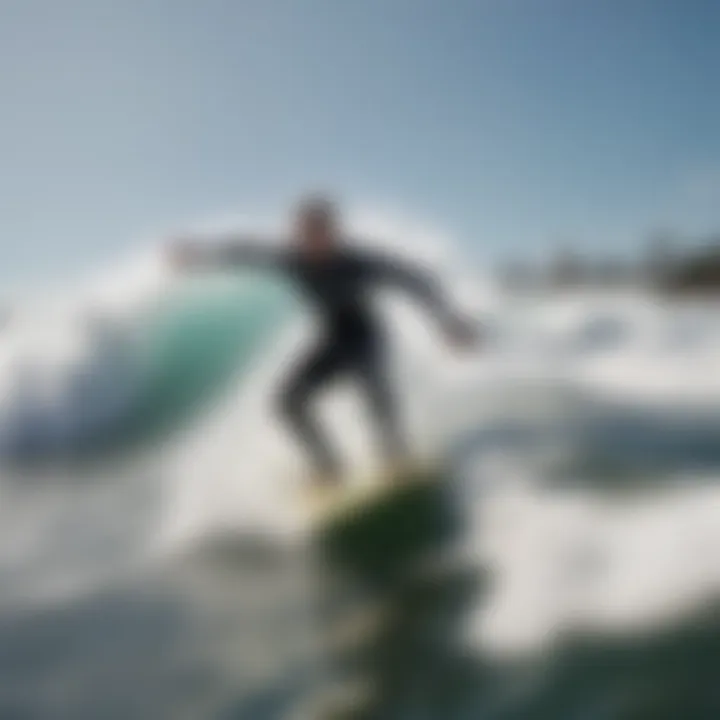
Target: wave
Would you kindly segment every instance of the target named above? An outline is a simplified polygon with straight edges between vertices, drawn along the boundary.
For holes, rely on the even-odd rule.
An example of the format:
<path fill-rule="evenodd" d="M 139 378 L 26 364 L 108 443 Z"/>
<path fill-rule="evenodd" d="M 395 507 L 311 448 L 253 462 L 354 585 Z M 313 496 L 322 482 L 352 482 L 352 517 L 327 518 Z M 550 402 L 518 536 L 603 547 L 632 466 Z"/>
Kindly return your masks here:
<path fill-rule="evenodd" d="M 3 332 L 0 348 L 0 444 L 6 456 L 43 455 L 50 459 L 50 483 L 34 486 L 26 477 L 13 486 L 8 471 L 0 475 L 2 544 L 19 550 L 11 557 L 0 556 L 0 579 L 22 575 L 25 596 L 39 593 L 40 586 L 59 577 L 97 577 L 117 562 L 162 557 L 168 548 L 192 546 L 223 528 L 277 534 L 292 530 L 293 496 L 304 478 L 302 457 L 274 418 L 272 396 L 282 375 L 313 332 L 312 320 L 297 312 L 288 288 L 271 278 L 229 277 L 176 282 L 159 271 L 156 259 L 143 255 L 67 303 L 19 305 Z M 664 416 L 695 414 L 707 429 L 709 412 L 720 414 L 720 390 L 714 370 L 720 360 L 719 314 L 710 305 L 668 305 L 640 293 L 523 298 L 505 296 L 480 274 L 472 272 L 441 234 L 418 232 L 414 225 L 371 214 L 356 224 L 357 232 L 382 245 L 398 237 L 396 248 L 437 267 L 460 306 L 481 316 L 488 329 L 486 345 L 480 354 L 460 358 L 443 347 L 435 328 L 403 298 L 382 298 L 394 339 L 391 368 L 411 443 L 431 455 L 460 456 L 480 493 L 462 498 L 467 510 L 487 509 L 476 523 L 480 528 L 499 506 L 485 490 L 512 486 L 515 466 L 487 469 L 490 453 L 465 457 L 463 447 L 474 447 L 476 433 L 520 422 L 542 428 L 557 419 L 561 443 L 578 446 L 578 417 L 596 417 L 598 405 Z M 318 404 L 321 417 L 353 467 L 368 469 L 376 462 L 373 439 L 361 400 L 342 385 Z M 525 545 L 503 534 L 471 540 L 523 587 L 533 549 L 556 553 L 533 535 Z M 88 481 L 76 487 L 78 472 L 53 462 L 58 454 L 143 447 L 142 456 L 120 470 L 104 461 L 87 471 Z M 677 569 L 669 566 L 650 591 L 630 581 L 637 566 L 626 566 L 623 582 L 640 597 L 672 585 Z M 592 494 L 567 516 L 568 537 L 596 505 Z M 701 572 L 684 581 L 689 595 L 702 594 L 717 578 Z M 498 611 L 511 628 L 526 609 L 522 603 Z M 672 505 L 691 524 L 699 508 L 692 502 Z M 475 630 L 500 642 L 501 629 L 487 627 L 484 613 Z M 610 544 L 625 542 L 598 520 L 597 529 Z M 511 450 L 514 464 L 533 442 L 526 439 Z M 663 504 L 661 526 L 674 535 Z M 57 553 L 80 545 L 93 548 L 92 557 L 71 549 Z M 543 634 L 548 626 L 539 620 L 529 630 Z M 534 512 L 535 494 L 527 494 L 525 505 Z M 551 522 L 561 531 L 564 520 L 554 513 Z M 619 453 L 616 443 L 601 448 L 610 455 Z M 636 563 L 645 563 L 649 551 L 641 550 Z M 535 468 L 539 460 L 532 455 L 524 467 Z M 110 527 L 116 542 L 106 541 Z M 556 546 L 564 553 L 570 542 Z"/>
<path fill-rule="evenodd" d="M 6 343 L 14 346 L 6 352 L 3 381 L 6 388 L 2 410 L 2 449 L 11 457 L 45 456 L 51 459 L 61 455 L 114 450 L 157 440 L 173 431 L 211 402 L 234 374 L 240 372 L 260 350 L 264 339 L 276 332 L 288 310 L 287 294 L 276 283 L 246 280 L 233 281 L 203 281 L 181 285 L 151 305 L 123 318 L 95 307 L 90 300 L 81 310 L 74 309 L 61 318 L 36 316 L 16 321 L 34 324 L 32 336 L 24 326 L 4 338 Z M 52 332 L 44 331 L 43 325 L 53 323 Z M 53 342 L 59 333 L 62 342 Z"/>

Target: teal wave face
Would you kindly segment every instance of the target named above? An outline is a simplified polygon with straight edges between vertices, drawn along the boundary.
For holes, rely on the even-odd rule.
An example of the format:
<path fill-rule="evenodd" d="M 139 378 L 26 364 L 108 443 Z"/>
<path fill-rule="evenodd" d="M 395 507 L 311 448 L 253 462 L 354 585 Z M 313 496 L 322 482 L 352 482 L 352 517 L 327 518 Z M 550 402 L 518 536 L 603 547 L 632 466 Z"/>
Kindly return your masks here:
<path fill-rule="evenodd" d="M 260 355 L 268 340 L 275 336 L 290 315 L 289 295 L 282 285 L 263 280 L 253 281 L 242 280 L 217 283 L 194 283 L 181 290 L 162 307 L 145 326 L 140 343 L 140 382 L 130 410 L 105 438 L 102 445 L 123 445 L 147 442 L 167 435 L 195 418 L 221 396 L 229 381 L 241 374 Z"/>

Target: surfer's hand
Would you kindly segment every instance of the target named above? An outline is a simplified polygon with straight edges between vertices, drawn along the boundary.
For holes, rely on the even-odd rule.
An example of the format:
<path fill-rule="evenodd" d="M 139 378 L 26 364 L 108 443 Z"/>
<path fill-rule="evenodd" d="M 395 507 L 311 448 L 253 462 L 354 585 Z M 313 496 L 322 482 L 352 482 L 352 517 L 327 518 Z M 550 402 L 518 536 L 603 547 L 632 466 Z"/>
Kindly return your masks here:
<path fill-rule="evenodd" d="M 173 240 L 169 245 L 167 251 L 168 261 L 173 268 L 179 270 L 187 270 L 198 264 L 201 254 L 199 247 L 192 239 L 185 237 L 180 237 Z"/>
<path fill-rule="evenodd" d="M 448 325 L 446 331 L 448 342 L 454 347 L 458 349 L 472 349 L 479 345 L 481 338 L 481 334 L 478 327 L 474 323 L 460 319 L 456 319 Z"/>

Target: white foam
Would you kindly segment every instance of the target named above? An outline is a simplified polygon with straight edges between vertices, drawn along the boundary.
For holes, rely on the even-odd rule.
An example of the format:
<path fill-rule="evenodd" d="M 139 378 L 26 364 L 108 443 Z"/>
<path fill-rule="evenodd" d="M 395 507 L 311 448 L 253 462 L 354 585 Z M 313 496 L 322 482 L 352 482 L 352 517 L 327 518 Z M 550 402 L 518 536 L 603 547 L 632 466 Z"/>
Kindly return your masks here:
<path fill-rule="evenodd" d="M 591 491 L 550 490 L 537 484 L 514 481 L 511 472 L 475 505 L 474 535 L 469 541 L 468 555 L 491 569 L 490 590 L 469 621 L 468 638 L 486 652 L 502 655 L 534 653 L 550 648 L 567 632 L 636 633 L 659 627 L 683 617 L 717 597 L 720 587 L 720 493 L 716 478 L 695 479 L 678 487 L 631 497 L 626 495 L 613 498 Z"/>
<path fill-rule="evenodd" d="M 394 219 L 390 213 L 357 212 L 352 228 L 360 235 L 440 268 L 451 290 L 467 309 L 477 309 L 490 318 L 494 336 L 482 353 L 465 358 L 448 353 L 432 323 L 402 298 L 384 299 L 395 334 L 392 370 L 411 436 L 416 444 L 439 452 L 463 430 L 473 428 L 505 406 L 511 395 L 526 413 L 530 386 L 550 395 L 567 388 L 643 406 L 720 407 L 718 313 L 701 309 L 675 310 L 639 294 L 580 296 L 517 303 L 505 298 L 456 255 L 448 239 L 420 223 Z M 598 629 L 634 627 L 649 618 L 671 615 L 679 608 L 697 603 L 717 589 L 718 497 L 713 487 L 689 487 L 680 494 L 609 506 L 590 493 L 568 496 L 539 491 L 511 462 L 494 470 L 493 493 L 484 492 L 467 503 L 478 513 L 479 532 L 470 544 L 478 562 L 489 561 L 501 578 L 488 606 L 480 608 L 472 624 L 473 636 L 486 647 L 505 648 L 541 645 L 566 625 Z M 140 555 L 195 541 L 222 528 L 237 528 L 284 534 L 291 526 L 292 493 L 303 478 L 302 458 L 274 417 L 273 396 L 287 363 L 309 338 L 310 322 L 301 318 L 257 363 L 251 374 L 238 377 L 226 397 L 175 441 L 158 450 L 160 466 L 149 488 L 160 478 L 160 492 L 146 496 L 121 477 L 111 506 L 130 517 L 144 507 L 150 515 L 152 544 L 127 546 Z M 20 364 L 32 363 L 41 382 L 57 388 L 76 366 L 93 367 L 115 388 L 118 376 L 96 352 L 84 329 L 84 318 L 99 312 L 122 323 L 143 322 L 147 310 L 163 298 L 173 284 L 156 253 L 143 253 L 80 288 L 43 301 L 20 303 L 0 345 L 0 397 L 11 403 Z M 0 525 L 4 525 L 3 546 L 19 549 L 10 564 L 27 560 L 28 573 L 47 573 L 47 564 L 32 561 L 56 542 L 55 521 L 88 523 L 75 514 L 59 473 L 57 494 L 39 494 L 36 502 L 23 500 L 23 524 L 6 522 L 20 507 L 17 497 L 0 483 Z M 375 462 L 363 404 L 349 387 L 320 403 L 322 417 L 354 466 Z M 590 557 L 601 569 L 581 582 L 573 575 Z M 102 536 L 102 527 L 86 525 L 85 543 Z M 692 326 L 692 337 L 682 337 L 681 329 Z M 67 417 L 65 405 L 56 417 Z"/>

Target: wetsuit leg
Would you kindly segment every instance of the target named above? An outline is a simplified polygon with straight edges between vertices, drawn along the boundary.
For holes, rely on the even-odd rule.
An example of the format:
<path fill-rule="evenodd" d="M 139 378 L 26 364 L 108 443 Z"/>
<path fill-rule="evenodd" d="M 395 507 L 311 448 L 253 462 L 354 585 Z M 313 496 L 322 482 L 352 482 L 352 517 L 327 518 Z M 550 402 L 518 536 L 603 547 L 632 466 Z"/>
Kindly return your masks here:
<path fill-rule="evenodd" d="M 322 474 L 334 475 L 340 470 L 340 463 L 329 443 L 320 430 L 308 404 L 319 389 L 347 367 L 348 358 L 342 347 L 334 342 L 320 345 L 314 349 L 292 370 L 281 391 L 279 402 L 281 414 L 302 444 L 308 451 L 316 470 Z"/>
<path fill-rule="evenodd" d="M 366 392 L 385 459 L 389 463 L 401 462 L 406 457 L 407 448 L 401 425 L 396 401 L 389 381 L 384 346 L 379 342 L 374 342 L 369 344 L 358 353 L 356 365 L 358 377 Z"/>

